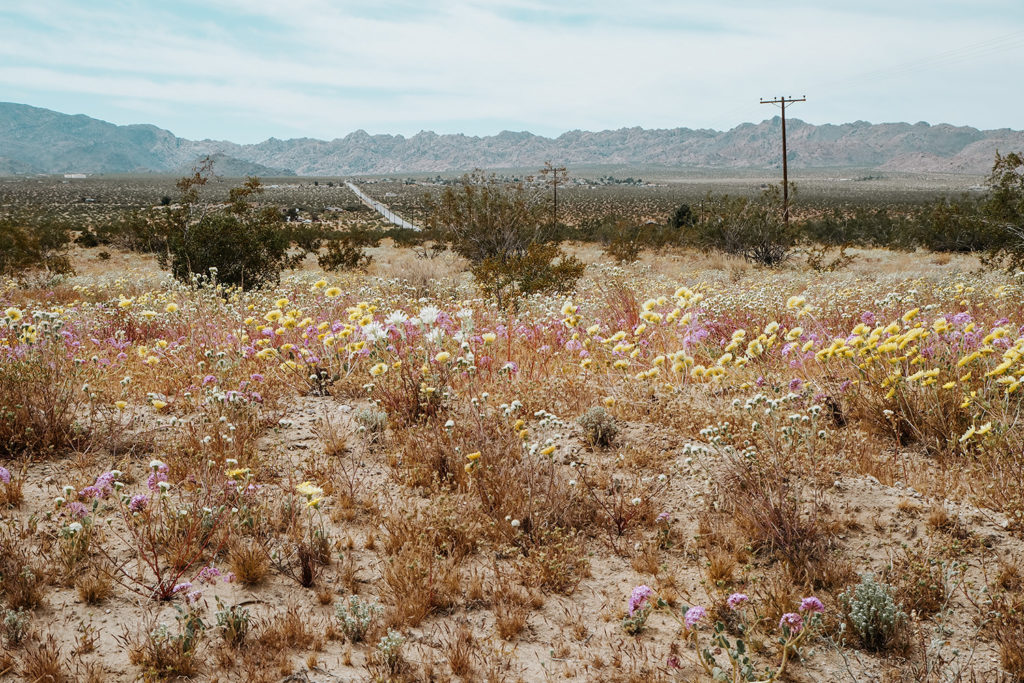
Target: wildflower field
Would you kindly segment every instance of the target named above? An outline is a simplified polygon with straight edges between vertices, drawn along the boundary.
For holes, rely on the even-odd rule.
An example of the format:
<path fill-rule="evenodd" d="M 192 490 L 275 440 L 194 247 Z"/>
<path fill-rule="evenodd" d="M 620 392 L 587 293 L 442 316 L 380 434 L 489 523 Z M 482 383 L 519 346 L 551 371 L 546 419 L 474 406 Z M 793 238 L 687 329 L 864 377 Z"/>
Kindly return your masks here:
<path fill-rule="evenodd" d="M 1024 674 L 1024 424 L 1024 282 L 999 271 L 981 270 L 975 257 L 863 250 L 844 271 L 819 273 L 797 264 L 771 270 L 675 248 L 617 267 L 588 246 L 567 246 L 588 265 L 574 292 L 528 297 L 504 309 L 484 298 L 451 254 L 431 257 L 384 242 L 368 273 L 325 274 L 309 262 L 273 287 L 245 292 L 215 282 L 177 283 L 142 256 L 125 254 L 100 262 L 78 248 L 79 274 L 49 283 L 0 286 L 0 677 L 30 680 L 126 680 L 185 677 L 195 680 L 1014 681 Z"/>

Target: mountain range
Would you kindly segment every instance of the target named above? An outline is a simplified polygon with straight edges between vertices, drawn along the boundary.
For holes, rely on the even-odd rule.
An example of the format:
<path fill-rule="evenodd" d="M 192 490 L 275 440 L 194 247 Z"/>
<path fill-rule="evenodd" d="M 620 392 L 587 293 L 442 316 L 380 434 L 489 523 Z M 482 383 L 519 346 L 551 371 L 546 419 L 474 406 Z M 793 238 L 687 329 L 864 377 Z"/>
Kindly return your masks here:
<path fill-rule="evenodd" d="M 723 132 L 707 129 L 645 129 L 637 127 L 593 132 L 574 130 L 553 138 L 511 131 L 483 137 L 422 132 L 415 135 L 372 135 L 360 130 L 330 141 L 307 138 L 283 140 L 272 138 L 256 144 L 179 138 L 169 131 L 147 124 L 117 125 L 80 114 L 70 115 L 22 104 L 0 102 L 0 175 L 70 173 L 113 174 L 136 173 L 183 173 L 204 156 L 215 155 L 217 174 L 229 176 L 257 175 L 262 176 L 302 175 L 323 176 L 459 171 L 477 168 L 538 168 L 547 160 L 578 166 L 640 166 L 734 168 L 773 168 L 781 165 L 779 118 L 744 124 Z M 1024 132 L 1008 129 L 984 130 L 963 126 L 898 123 L 873 124 L 862 121 L 837 125 L 812 125 L 796 119 L 786 120 L 790 165 L 795 168 L 857 167 L 892 171 L 987 174 L 996 152 L 1024 151 Z"/>

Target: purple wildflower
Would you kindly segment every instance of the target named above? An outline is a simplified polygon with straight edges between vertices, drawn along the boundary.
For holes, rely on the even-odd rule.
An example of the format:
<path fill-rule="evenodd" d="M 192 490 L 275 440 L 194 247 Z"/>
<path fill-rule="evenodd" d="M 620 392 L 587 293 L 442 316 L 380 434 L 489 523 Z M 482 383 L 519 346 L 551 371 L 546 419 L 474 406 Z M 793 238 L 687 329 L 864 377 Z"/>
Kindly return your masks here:
<path fill-rule="evenodd" d="M 687 627 L 691 628 L 695 628 L 697 624 L 707 616 L 707 612 L 704 607 L 700 605 L 691 607 L 687 610 L 684 616 L 684 621 Z"/>
<path fill-rule="evenodd" d="M 810 611 L 816 613 L 824 613 L 825 609 L 824 604 L 817 598 L 812 596 L 810 597 L 806 597 L 802 599 L 799 609 L 801 611 Z"/>
<path fill-rule="evenodd" d="M 799 393 L 803 388 L 804 383 L 802 379 L 798 378 L 793 378 L 789 383 L 789 390 L 795 393 Z"/>
<path fill-rule="evenodd" d="M 79 519 L 84 519 L 89 513 L 88 509 L 82 502 L 74 501 L 67 505 L 67 510 L 75 517 Z"/>
<path fill-rule="evenodd" d="M 749 599 L 747 595 L 742 593 L 734 593 L 727 598 L 727 603 L 730 609 L 735 611 L 743 606 Z"/>
<path fill-rule="evenodd" d="M 954 325 L 961 326 L 965 325 L 971 321 L 971 317 L 970 313 L 966 312 L 959 312 L 952 316 L 951 320 Z"/>
<path fill-rule="evenodd" d="M 172 590 L 172 593 L 178 593 L 178 592 L 191 590 L 192 586 L 192 583 L 187 581 L 175 585 Z"/>
<path fill-rule="evenodd" d="M 779 628 L 784 631 L 788 629 L 790 633 L 795 634 L 799 633 L 803 627 L 803 619 L 801 615 L 797 613 L 786 613 L 781 617 L 779 624 Z"/>
<path fill-rule="evenodd" d="M 876 318 L 874 313 L 870 311 L 864 311 L 861 316 L 861 320 L 864 324 L 869 325 L 874 325 Z"/>
<path fill-rule="evenodd" d="M 149 498 L 144 494 L 137 494 L 131 498 L 128 506 L 130 511 L 135 512 L 140 512 L 146 509 L 149 503 Z"/>
<path fill-rule="evenodd" d="M 147 485 L 150 490 L 154 492 L 158 492 L 160 483 L 168 481 L 168 474 L 169 469 L 167 465 L 163 463 L 160 463 L 149 476 L 147 481 Z"/>
<path fill-rule="evenodd" d="M 215 583 L 216 579 L 222 575 L 221 571 L 214 566 L 211 565 L 203 568 L 199 573 L 198 580 L 202 583 Z"/>
<path fill-rule="evenodd" d="M 665 523 L 667 524 L 670 520 L 670 513 L 667 511 L 663 511 L 657 516 L 656 521 L 659 523 Z"/>
<path fill-rule="evenodd" d="M 654 595 L 653 589 L 646 585 L 637 585 L 632 591 L 629 601 L 629 615 L 633 616 L 636 611 L 645 608 L 648 600 Z"/>
<path fill-rule="evenodd" d="M 9 484 L 11 480 L 11 476 L 9 470 L 2 466 L 0 466 L 0 482 L 5 484 Z"/>

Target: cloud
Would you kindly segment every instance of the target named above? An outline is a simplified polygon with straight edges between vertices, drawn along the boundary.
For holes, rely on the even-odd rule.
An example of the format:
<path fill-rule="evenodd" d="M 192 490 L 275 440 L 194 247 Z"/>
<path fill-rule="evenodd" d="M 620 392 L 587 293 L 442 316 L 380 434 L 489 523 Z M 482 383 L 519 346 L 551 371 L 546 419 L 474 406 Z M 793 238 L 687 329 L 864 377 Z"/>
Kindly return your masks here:
<path fill-rule="evenodd" d="M 798 115 L 815 123 L 857 120 L 942 120 L 988 127 L 1018 125 L 1024 94 L 1006 86 L 1017 78 L 1024 49 L 1024 13 L 1017 2 L 974 2 L 968 14 L 954 1 L 829 3 L 794 0 L 787 2 L 645 2 L 504 0 L 496 2 L 380 0 L 374 3 L 331 2 L 327 0 L 219 0 L 152 3 L 136 0 L 87 3 L 57 0 L 45 3 L 23 3 L 0 10 L 0 85 L 32 104 L 44 102 L 78 111 L 87 102 L 90 114 L 121 123 L 151 121 L 188 137 L 224 137 L 248 143 L 272 135 L 341 136 L 355 129 L 412 134 L 429 124 L 441 132 L 495 133 L 494 125 L 522 127 L 549 134 L 573 128 L 598 129 L 624 126 L 725 128 L 775 113 L 757 105 L 758 96 L 807 93 Z M 957 96 L 944 96 L 955 83 Z"/>

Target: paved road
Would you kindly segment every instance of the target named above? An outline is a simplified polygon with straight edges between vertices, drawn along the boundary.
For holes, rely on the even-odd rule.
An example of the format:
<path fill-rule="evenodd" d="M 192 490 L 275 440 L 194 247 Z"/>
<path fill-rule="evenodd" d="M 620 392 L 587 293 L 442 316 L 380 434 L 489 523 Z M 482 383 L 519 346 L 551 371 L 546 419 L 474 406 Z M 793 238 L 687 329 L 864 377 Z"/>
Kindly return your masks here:
<path fill-rule="evenodd" d="M 387 220 L 393 224 L 402 228 L 418 231 L 422 228 L 411 223 L 393 211 L 386 205 L 373 199 L 361 190 L 352 182 L 346 182 L 347 187 L 353 191 L 366 205 L 372 208 L 383 216 Z"/>

